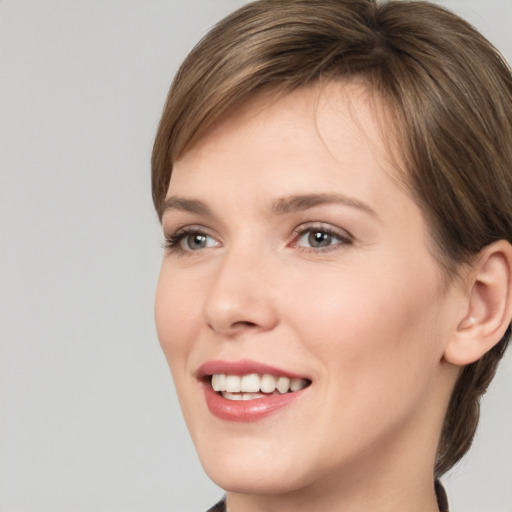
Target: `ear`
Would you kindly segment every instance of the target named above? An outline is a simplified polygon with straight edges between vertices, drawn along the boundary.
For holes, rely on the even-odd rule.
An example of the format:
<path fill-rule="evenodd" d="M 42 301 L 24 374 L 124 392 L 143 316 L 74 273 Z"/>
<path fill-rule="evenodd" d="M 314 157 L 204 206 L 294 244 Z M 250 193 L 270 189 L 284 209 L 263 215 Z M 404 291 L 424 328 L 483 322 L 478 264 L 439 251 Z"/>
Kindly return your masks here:
<path fill-rule="evenodd" d="M 445 348 L 444 360 L 455 365 L 462 366 L 475 362 L 500 341 L 511 321 L 512 313 L 512 246 L 503 239 L 484 248 L 477 259 L 476 263 L 464 279 L 467 292 L 465 309 L 456 331 Z"/>

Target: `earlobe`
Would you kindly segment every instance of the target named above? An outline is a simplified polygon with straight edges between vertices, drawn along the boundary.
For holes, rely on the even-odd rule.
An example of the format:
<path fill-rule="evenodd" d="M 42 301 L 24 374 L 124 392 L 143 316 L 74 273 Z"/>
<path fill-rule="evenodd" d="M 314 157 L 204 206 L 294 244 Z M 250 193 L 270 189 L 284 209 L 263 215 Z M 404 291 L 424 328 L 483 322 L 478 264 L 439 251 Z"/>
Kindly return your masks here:
<path fill-rule="evenodd" d="M 482 250 L 473 269 L 466 277 L 467 291 L 467 306 L 463 316 L 457 326 L 456 331 L 446 347 L 444 354 L 444 360 L 455 365 L 462 366 L 475 362 L 500 341 L 510 323 L 512 315 L 512 247 L 508 242 L 501 240 L 486 247 Z"/>

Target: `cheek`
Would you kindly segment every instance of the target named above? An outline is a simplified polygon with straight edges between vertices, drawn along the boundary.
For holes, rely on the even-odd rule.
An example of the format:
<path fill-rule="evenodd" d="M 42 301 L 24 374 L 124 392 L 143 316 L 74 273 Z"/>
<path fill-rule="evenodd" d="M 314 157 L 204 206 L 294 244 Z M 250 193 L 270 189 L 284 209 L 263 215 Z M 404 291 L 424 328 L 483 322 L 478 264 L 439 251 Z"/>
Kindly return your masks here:
<path fill-rule="evenodd" d="M 321 358 L 336 374 L 338 370 L 357 379 L 364 373 L 373 375 L 391 374 L 401 366 L 420 366 L 428 361 L 433 364 L 438 351 L 433 340 L 438 339 L 433 331 L 433 325 L 439 324 L 439 300 L 435 286 L 436 278 L 428 267 L 422 271 L 425 279 L 415 285 L 414 272 L 395 269 L 377 269 L 373 272 L 369 265 L 357 272 L 352 265 L 350 273 L 339 269 L 326 273 L 310 274 L 307 280 L 295 278 L 296 289 L 289 291 L 289 315 L 294 317 L 288 321 L 293 325 L 313 356 Z"/>
<path fill-rule="evenodd" d="M 157 332 L 161 347 L 173 372 L 176 367 L 183 362 L 191 346 L 190 340 L 194 338 L 195 333 L 200 325 L 200 313 L 198 307 L 199 301 L 194 292 L 194 287 L 189 283 L 184 283 L 180 273 L 174 272 L 164 262 L 159 276 L 155 298 L 155 320 Z"/>
<path fill-rule="evenodd" d="M 375 437 L 375 417 L 380 418 L 379 429 L 383 432 L 391 432 L 415 411 L 419 411 L 435 386 L 436 373 L 441 355 L 442 331 L 438 326 L 442 312 L 436 297 L 437 293 L 430 280 L 430 286 L 415 287 L 409 276 L 402 276 L 395 285 L 395 280 L 369 273 L 355 279 L 346 274 L 331 280 L 316 278 L 316 287 L 302 296 L 302 300 L 295 299 L 295 329 L 319 370 L 317 384 L 326 404 L 322 418 L 325 424 L 336 425 L 339 431 L 349 432 L 354 444 L 367 442 Z M 335 436 L 332 444 L 343 442 Z"/>

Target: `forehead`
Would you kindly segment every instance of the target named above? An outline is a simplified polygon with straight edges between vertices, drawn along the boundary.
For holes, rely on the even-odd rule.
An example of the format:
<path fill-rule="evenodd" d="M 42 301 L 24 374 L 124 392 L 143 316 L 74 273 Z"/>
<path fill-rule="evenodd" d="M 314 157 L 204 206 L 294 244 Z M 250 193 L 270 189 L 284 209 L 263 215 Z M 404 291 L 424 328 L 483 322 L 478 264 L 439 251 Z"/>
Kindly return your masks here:
<path fill-rule="evenodd" d="M 179 184 L 183 168 L 188 173 L 204 164 L 211 167 L 213 158 L 225 157 L 231 160 L 238 160 L 240 172 L 248 176 L 247 160 L 259 159 L 262 166 L 274 158 L 277 162 L 287 157 L 302 158 L 303 163 L 319 164 L 329 156 L 346 166 L 359 164 L 360 170 L 364 170 L 365 163 L 360 161 L 367 157 L 394 180 L 400 184 L 404 166 L 398 150 L 402 145 L 397 142 L 397 132 L 390 107 L 386 101 L 361 79 L 326 81 L 291 91 L 270 88 L 259 92 L 240 104 L 227 115 L 216 122 L 200 140 L 174 163 L 170 186 L 171 189 Z M 260 150 L 259 156 L 254 154 L 250 145 L 258 143 Z"/>

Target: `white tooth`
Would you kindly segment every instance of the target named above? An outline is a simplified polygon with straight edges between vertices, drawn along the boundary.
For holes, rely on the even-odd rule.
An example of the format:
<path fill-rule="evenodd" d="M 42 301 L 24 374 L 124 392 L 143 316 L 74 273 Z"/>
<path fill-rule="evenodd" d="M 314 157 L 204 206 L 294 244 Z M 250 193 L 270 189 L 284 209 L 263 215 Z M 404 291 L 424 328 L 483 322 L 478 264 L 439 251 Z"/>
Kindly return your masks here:
<path fill-rule="evenodd" d="M 243 400 L 250 400 L 260 398 L 264 398 L 265 395 L 264 395 L 260 393 L 245 393 L 241 396 L 243 396 Z"/>
<path fill-rule="evenodd" d="M 291 381 L 290 386 L 290 390 L 293 392 L 300 390 L 306 386 L 306 380 L 299 378 L 292 378 Z"/>
<path fill-rule="evenodd" d="M 258 374 L 249 374 L 242 377 L 241 382 L 241 392 L 250 392 L 252 393 L 260 391 L 261 382 L 260 378 Z"/>
<path fill-rule="evenodd" d="M 287 393 L 290 387 L 290 379 L 286 377 L 279 377 L 279 378 L 277 382 L 277 390 L 282 394 Z"/>
<path fill-rule="evenodd" d="M 230 400 L 237 401 L 239 401 L 243 399 L 243 395 L 239 393 L 233 393 L 226 392 L 222 393 L 223 398 Z"/>
<path fill-rule="evenodd" d="M 276 379 L 272 375 L 266 374 L 262 376 L 261 383 L 261 391 L 265 393 L 272 393 L 276 388 Z"/>
<path fill-rule="evenodd" d="M 234 375 L 227 375 L 226 378 L 226 391 L 230 393 L 239 393 L 241 390 L 241 380 L 240 376 Z"/>
<path fill-rule="evenodd" d="M 220 390 L 219 383 L 219 376 L 218 374 L 214 374 L 211 378 L 211 385 L 214 390 L 218 392 Z"/>
<path fill-rule="evenodd" d="M 218 374 L 218 383 L 219 391 L 226 391 L 226 375 L 224 374 Z"/>

